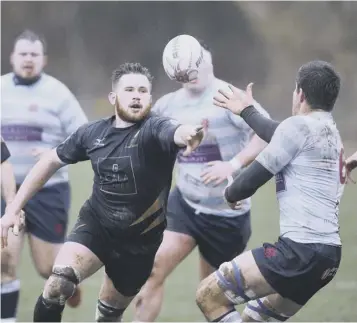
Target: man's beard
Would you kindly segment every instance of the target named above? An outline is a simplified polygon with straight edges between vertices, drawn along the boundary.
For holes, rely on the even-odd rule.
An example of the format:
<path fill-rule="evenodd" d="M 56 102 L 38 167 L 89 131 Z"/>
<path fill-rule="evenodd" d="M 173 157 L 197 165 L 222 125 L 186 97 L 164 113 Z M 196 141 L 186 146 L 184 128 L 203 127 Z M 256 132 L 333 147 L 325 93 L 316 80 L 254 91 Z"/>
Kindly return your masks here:
<path fill-rule="evenodd" d="M 132 123 L 136 123 L 142 120 L 149 114 L 151 109 L 151 105 L 150 104 L 145 107 L 144 107 L 140 104 L 136 104 L 132 103 L 128 108 L 127 110 L 122 107 L 119 102 L 118 98 L 116 98 L 115 105 L 115 109 L 117 114 L 123 121 Z M 135 111 L 131 110 L 131 107 L 136 107 L 134 106 L 140 107 L 140 111 Z"/>

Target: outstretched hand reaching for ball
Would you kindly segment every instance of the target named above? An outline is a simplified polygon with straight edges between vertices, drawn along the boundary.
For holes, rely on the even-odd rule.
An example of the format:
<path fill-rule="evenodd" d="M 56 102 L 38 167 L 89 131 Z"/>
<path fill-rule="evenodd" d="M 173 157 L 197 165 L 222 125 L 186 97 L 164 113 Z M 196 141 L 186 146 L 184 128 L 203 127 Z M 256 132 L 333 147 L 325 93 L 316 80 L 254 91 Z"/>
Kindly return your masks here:
<path fill-rule="evenodd" d="M 252 89 L 253 83 L 249 83 L 245 91 L 240 90 L 232 85 L 228 85 L 231 90 L 231 93 L 229 93 L 225 90 L 221 89 L 218 91 L 220 95 L 215 96 L 213 100 L 214 105 L 230 110 L 233 114 L 239 115 L 247 107 L 254 104 L 254 100 L 252 94 Z"/>

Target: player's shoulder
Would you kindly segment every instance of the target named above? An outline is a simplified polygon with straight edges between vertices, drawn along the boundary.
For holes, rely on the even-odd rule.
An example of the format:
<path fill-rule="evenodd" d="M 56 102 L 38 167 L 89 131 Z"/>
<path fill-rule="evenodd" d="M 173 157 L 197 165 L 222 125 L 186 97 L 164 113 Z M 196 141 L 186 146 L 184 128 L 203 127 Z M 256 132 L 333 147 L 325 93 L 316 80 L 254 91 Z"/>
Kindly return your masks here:
<path fill-rule="evenodd" d="M 298 126 L 305 125 L 308 123 L 308 119 L 303 115 L 295 115 L 287 118 L 281 122 L 281 125 L 287 125 Z"/>
<path fill-rule="evenodd" d="M 91 136 L 89 135 L 94 135 L 99 132 L 102 132 L 102 130 L 111 126 L 113 117 L 106 117 L 108 118 L 103 118 L 92 121 L 85 123 L 78 128 L 78 132 L 82 135 Z"/>
<path fill-rule="evenodd" d="M 298 116 L 292 116 L 287 118 L 280 123 L 278 127 L 279 131 L 289 135 L 289 137 L 298 139 L 299 138 L 305 138 L 305 139 L 309 136 L 311 128 L 309 124 L 309 120 L 305 116 L 301 115 L 296 115 Z"/>
<path fill-rule="evenodd" d="M 159 115 L 164 115 L 170 111 L 174 107 L 176 100 L 176 98 L 180 96 L 180 91 L 181 93 L 182 89 L 178 89 L 180 90 L 170 92 L 160 97 L 155 103 L 152 109 L 152 111 Z"/>
<path fill-rule="evenodd" d="M 6 87 L 6 86 L 14 84 L 13 77 L 14 79 L 14 73 L 10 72 L 12 73 L 9 73 L 1 75 L 1 85 L 2 87 Z"/>
<path fill-rule="evenodd" d="M 221 89 L 227 87 L 228 89 L 229 82 L 223 80 L 216 77 L 214 78 L 214 82 L 213 86 L 214 90 L 216 90 Z"/>

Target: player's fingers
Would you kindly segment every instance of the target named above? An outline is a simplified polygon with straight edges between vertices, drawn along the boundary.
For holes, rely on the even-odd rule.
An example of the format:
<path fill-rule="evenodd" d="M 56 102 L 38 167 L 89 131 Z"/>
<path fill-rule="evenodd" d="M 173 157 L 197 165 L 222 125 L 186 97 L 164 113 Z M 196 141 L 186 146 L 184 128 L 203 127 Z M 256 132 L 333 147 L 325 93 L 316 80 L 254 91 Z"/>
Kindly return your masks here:
<path fill-rule="evenodd" d="M 195 132 L 196 130 L 196 134 L 201 133 L 199 132 L 203 131 L 203 127 L 204 129 L 203 125 L 196 125 Z"/>
<path fill-rule="evenodd" d="M 3 226 L 1 230 L 1 244 L 2 248 L 5 248 L 7 245 L 7 241 L 8 229 L 10 229 L 6 226 Z"/>
<path fill-rule="evenodd" d="M 210 171 L 205 172 L 207 173 L 201 175 L 202 182 L 204 183 L 209 180 L 211 176 Z"/>
<path fill-rule="evenodd" d="M 183 156 L 187 156 L 191 154 L 193 150 L 191 146 L 189 144 L 186 146 L 186 150 L 183 152 Z"/>
<path fill-rule="evenodd" d="M 226 91 L 222 89 L 219 89 L 218 91 L 225 99 L 230 100 L 232 98 L 232 94 L 230 94 Z"/>
<path fill-rule="evenodd" d="M 204 165 L 207 166 L 213 166 L 217 164 L 217 161 L 211 161 L 209 162 L 208 162 Z"/>
<path fill-rule="evenodd" d="M 25 216 L 23 212 L 20 216 L 20 226 L 24 226 L 25 224 Z"/>
<path fill-rule="evenodd" d="M 233 93 L 234 95 L 239 97 L 240 95 L 240 90 L 234 86 L 230 84 L 228 86 Z"/>
<path fill-rule="evenodd" d="M 215 182 L 215 186 L 219 186 L 221 184 L 225 181 L 225 177 L 221 178 L 220 176 Z"/>
<path fill-rule="evenodd" d="M 189 143 L 192 139 L 192 135 L 191 137 L 190 135 L 186 137 L 186 140 L 188 146 L 189 144 Z"/>
<path fill-rule="evenodd" d="M 221 103 L 217 101 L 214 100 L 213 103 L 214 105 L 221 108 L 228 109 L 228 107 L 226 103 Z"/>
<path fill-rule="evenodd" d="M 219 103 L 226 103 L 228 100 L 225 98 L 221 96 L 215 96 L 214 95 L 213 100 Z"/>
<path fill-rule="evenodd" d="M 206 181 L 203 183 L 207 185 L 214 181 L 218 179 L 218 177 L 214 175 L 210 175 L 207 180 L 208 181 Z"/>
<path fill-rule="evenodd" d="M 249 97 L 252 97 L 252 89 L 254 82 L 253 84 L 252 82 L 248 84 L 246 90 L 247 93 Z"/>
<path fill-rule="evenodd" d="M 19 231 L 20 230 L 18 225 L 14 225 L 13 229 L 13 233 L 16 237 L 17 235 L 18 237 Z"/>

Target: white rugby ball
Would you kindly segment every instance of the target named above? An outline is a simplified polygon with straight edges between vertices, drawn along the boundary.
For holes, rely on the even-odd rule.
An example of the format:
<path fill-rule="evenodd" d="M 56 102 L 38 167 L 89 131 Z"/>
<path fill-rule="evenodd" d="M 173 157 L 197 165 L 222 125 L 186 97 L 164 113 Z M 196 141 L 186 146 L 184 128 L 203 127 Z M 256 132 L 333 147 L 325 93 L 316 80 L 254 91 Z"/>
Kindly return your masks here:
<path fill-rule="evenodd" d="M 164 69 L 167 75 L 171 80 L 175 80 L 181 83 L 186 83 L 194 80 L 197 76 L 199 67 L 202 63 L 204 58 L 203 49 L 198 40 L 190 35 L 178 35 L 169 41 L 165 47 L 163 52 L 162 61 Z"/>

